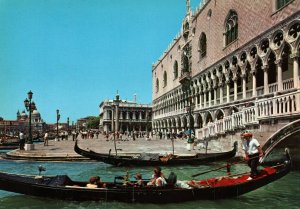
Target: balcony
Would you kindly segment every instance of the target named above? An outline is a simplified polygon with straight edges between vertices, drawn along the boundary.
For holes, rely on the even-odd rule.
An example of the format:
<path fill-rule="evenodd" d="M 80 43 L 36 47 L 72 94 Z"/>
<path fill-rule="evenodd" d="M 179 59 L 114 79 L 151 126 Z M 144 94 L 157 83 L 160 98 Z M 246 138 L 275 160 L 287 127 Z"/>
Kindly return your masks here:
<path fill-rule="evenodd" d="M 184 85 L 190 82 L 191 78 L 191 73 L 187 71 L 183 72 L 182 72 L 181 76 L 179 78 L 179 82 L 183 85 Z"/>

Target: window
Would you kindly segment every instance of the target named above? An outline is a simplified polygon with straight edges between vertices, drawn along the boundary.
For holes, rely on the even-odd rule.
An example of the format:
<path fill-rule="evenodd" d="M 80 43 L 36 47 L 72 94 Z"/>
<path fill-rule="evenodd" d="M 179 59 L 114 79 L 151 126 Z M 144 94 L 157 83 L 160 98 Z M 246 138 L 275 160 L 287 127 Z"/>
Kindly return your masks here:
<path fill-rule="evenodd" d="M 277 0 L 276 9 L 279 9 L 283 7 L 289 3 L 289 2 L 293 0 Z"/>
<path fill-rule="evenodd" d="M 159 81 L 157 77 L 156 82 L 156 92 L 159 92 Z"/>
<path fill-rule="evenodd" d="M 167 74 L 165 70 L 163 77 L 163 79 L 164 87 L 168 86 L 167 85 Z"/>
<path fill-rule="evenodd" d="M 179 62 L 175 61 L 173 66 L 174 78 L 174 79 L 178 78 L 178 63 Z"/>
<path fill-rule="evenodd" d="M 200 58 L 204 57 L 206 55 L 206 51 L 207 45 L 206 37 L 205 33 L 201 33 L 201 35 L 199 41 L 199 46 Z"/>
<path fill-rule="evenodd" d="M 238 17 L 236 12 L 231 10 L 228 15 L 225 22 L 225 30 L 224 34 L 225 38 L 225 46 L 226 46 L 237 39 L 238 35 Z"/>

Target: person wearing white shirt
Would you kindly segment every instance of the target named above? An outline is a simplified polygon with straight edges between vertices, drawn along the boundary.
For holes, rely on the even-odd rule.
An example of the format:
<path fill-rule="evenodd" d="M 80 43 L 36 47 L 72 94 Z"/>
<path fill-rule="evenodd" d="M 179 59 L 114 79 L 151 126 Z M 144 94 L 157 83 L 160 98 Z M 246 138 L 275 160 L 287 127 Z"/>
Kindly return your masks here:
<path fill-rule="evenodd" d="M 251 169 L 251 172 L 249 180 L 250 180 L 257 177 L 258 173 L 257 167 L 259 163 L 259 158 L 263 156 L 263 152 L 259 143 L 256 139 L 251 136 L 253 136 L 252 133 L 248 132 L 244 132 L 246 133 L 242 134 L 242 138 L 244 139 L 242 147 L 245 152 L 245 160 L 248 161 L 248 165 Z"/>

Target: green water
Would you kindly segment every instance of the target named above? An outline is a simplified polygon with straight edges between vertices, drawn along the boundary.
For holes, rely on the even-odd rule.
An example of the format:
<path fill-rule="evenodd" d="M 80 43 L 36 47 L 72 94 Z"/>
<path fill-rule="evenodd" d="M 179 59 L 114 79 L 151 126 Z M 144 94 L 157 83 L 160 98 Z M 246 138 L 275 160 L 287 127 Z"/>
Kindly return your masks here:
<path fill-rule="evenodd" d="M 110 209 L 119 208 L 140 209 L 138 208 L 149 209 L 169 209 L 220 208 L 244 208 L 242 209 L 251 208 L 300 208 L 300 172 L 295 172 L 290 173 L 281 179 L 266 186 L 237 198 L 231 199 L 212 201 L 195 201 L 176 204 L 140 204 L 136 203 L 132 204 L 117 202 L 75 202 L 33 197 L 8 192 L 0 190 L 0 209 L 9 209 L 20 208 L 24 209 L 31 208 L 41 209 L 60 208 L 64 209 L 79 208 L 89 208 L 93 209 L 100 208 L 106 208 Z M 102 163 L 77 162 L 67 163 L 54 162 L 43 163 L 39 162 L 13 161 L 0 160 L 0 170 L 12 173 L 33 174 L 38 174 L 37 166 L 42 165 L 47 169 L 43 174 L 47 175 L 68 174 L 73 180 L 86 180 L 93 175 L 99 175 L 105 181 L 111 181 L 115 175 L 125 175 L 126 171 L 132 174 L 139 172 L 143 173 L 143 178 L 150 178 L 153 168 L 151 167 L 137 168 L 118 168 Z M 189 179 L 191 175 L 197 173 L 209 170 L 224 165 L 222 162 L 208 165 L 198 166 L 162 167 L 163 171 L 167 176 L 172 170 L 176 173 L 179 179 Z M 232 167 L 232 173 L 239 173 L 249 170 L 247 165 L 239 164 Z M 216 176 L 225 175 L 226 170 L 213 173 Z M 203 178 L 212 177 L 212 173 L 204 175 L 198 177 Z"/>

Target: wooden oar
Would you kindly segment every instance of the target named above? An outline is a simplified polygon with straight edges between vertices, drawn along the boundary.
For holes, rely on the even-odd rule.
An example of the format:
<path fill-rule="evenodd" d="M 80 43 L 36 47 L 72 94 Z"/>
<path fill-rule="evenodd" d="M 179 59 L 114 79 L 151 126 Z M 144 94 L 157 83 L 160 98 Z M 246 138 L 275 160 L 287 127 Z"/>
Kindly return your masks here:
<path fill-rule="evenodd" d="M 192 177 L 194 177 L 205 174 L 211 172 L 219 170 L 223 168 L 225 168 L 229 169 L 230 166 L 236 164 L 246 161 L 245 159 L 238 161 L 230 164 L 228 163 L 224 166 L 214 169 L 199 173 L 192 175 Z M 251 160 L 259 157 L 260 156 L 255 156 L 257 157 L 250 158 L 247 160 Z M 228 173 L 228 170 L 227 171 Z"/>

